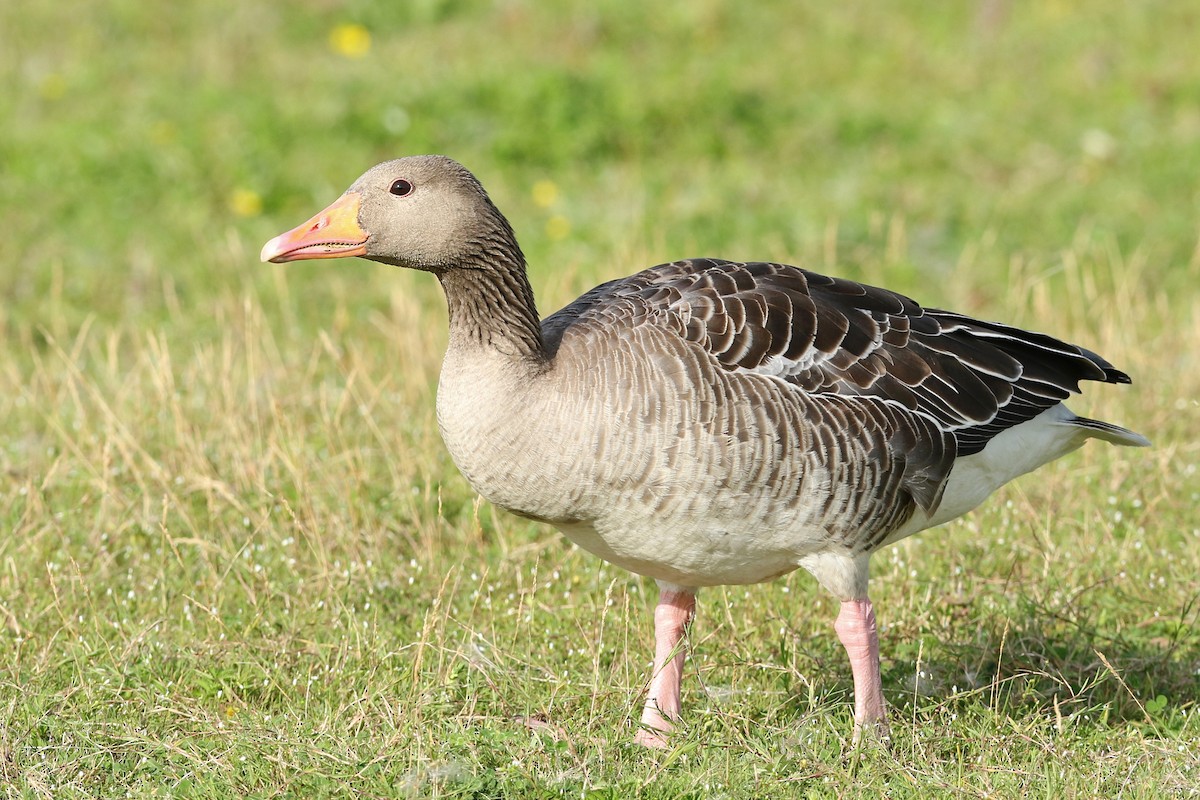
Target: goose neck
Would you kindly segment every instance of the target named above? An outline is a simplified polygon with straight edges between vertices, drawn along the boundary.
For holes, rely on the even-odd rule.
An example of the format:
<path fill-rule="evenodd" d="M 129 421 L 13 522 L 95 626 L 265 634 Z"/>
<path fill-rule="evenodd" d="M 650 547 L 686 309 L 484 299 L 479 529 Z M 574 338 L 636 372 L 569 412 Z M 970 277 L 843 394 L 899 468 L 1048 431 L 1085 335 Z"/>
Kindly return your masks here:
<path fill-rule="evenodd" d="M 450 350 L 492 350 L 517 360 L 541 362 L 547 358 L 536 305 L 523 261 L 510 264 L 495 264 L 465 266 L 443 272 L 438 275 L 447 299 L 450 333 Z"/>

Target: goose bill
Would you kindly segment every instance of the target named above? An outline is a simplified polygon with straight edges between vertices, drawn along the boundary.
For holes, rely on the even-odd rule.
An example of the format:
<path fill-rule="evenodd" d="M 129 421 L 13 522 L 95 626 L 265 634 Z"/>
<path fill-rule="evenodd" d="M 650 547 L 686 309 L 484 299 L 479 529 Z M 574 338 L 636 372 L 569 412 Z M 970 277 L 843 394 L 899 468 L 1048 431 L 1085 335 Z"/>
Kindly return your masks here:
<path fill-rule="evenodd" d="M 368 235 L 357 223 L 362 196 L 356 192 L 347 192 L 331 205 L 301 225 L 272 239 L 264 245 L 260 255 L 262 261 L 278 263 L 309 259 L 334 258 L 365 255 Z"/>

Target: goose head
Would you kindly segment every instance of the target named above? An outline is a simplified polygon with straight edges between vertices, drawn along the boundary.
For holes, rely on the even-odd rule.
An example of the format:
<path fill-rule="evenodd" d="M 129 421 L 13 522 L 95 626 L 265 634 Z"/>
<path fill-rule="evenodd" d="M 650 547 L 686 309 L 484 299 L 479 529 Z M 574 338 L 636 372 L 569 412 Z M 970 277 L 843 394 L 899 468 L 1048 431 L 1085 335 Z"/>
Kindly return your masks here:
<path fill-rule="evenodd" d="M 454 160 L 443 156 L 414 156 L 381 163 L 361 175 L 340 198 L 306 222 L 268 241 L 261 251 L 261 260 L 277 263 L 301 260 L 359 256 L 374 261 L 437 273 L 460 267 L 478 266 L 484 254 L 495 255 L 497 246 L 522 262 L 511 228 L 474 176 Z"/>

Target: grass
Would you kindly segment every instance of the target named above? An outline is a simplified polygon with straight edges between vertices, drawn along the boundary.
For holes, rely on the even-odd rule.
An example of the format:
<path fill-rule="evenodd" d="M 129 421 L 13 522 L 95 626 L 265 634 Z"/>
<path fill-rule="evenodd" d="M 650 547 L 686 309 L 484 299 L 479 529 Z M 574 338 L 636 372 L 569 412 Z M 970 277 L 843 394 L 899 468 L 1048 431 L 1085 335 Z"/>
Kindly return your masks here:
<path fill-rule="evenodd" d="M 586 5 L 436 0 L 408 3 L 181 3 L 162 13 L 130 0 L 104 0 L 72 12 L 17 2 L 0 8 L 0 208 L 0 698 L 0 790 L 9 797 L 330 797 L 1195 796 L 1200 782 L 1200 521 L 1196 175 L 1200 168 L 1200 70 L 1191 33 L 1200 19 L 1187 3 L 852 5 L 698 2 L 657 7 L 607 0 Z M 662 260 L 700 254 L 781 259 L 902 289 L 927 303 L 1038 328 L 1091 346 L 1134 375 L 1133 388 L 1091 387 L 1077 409 L 1135 427 L 1156 442 L 1148 452 L 1091 446 L 1004 490 L 971 517 L 878 553 L 871 587 L 884 629 L 884 688 L 895 710 L 892 749 L 849 750 L 849 668 L 830 627 L 836 605 L 805 575 L 703 593 L 683 695 L 688 726 L 672 752 L 648 753 L 629 745 L 650 653 L 652 585 L 576 550 L 550 530 L 503 514 L 477 500 L 444 453 L 433 422 L 434 385 L 445 336 L 443 305 L 433 280 L 363 263 L 258 265 L 260 242 L 318 210 L 371 162 L 430 150 L 455 155 L 479 174 L 522 236 L 544 313 L 598 282 Z"/>

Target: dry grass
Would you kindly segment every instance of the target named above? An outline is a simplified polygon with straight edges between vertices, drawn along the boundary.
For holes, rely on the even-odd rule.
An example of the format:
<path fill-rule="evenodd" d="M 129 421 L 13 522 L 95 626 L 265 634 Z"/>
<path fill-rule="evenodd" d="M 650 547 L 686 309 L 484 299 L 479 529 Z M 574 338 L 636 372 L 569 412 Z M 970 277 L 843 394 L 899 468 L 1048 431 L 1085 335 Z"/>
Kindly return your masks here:
<path fill-rule="evenodd" d="M 553 532 L 497 513 L 477 500 L 451 466 L 436 437 L 432 404 L 444 323 L 428 277 L 388 272 L 378 279 L 388 303 L 355 322 L 337 301 L 328 309 L 329 328 L 307 337 L 287 324 L 290 269 L 273 267 L 270 301 L 249 289 L 214 303 L 214 334 L 208 341 L 172 342 L 169 333 L 91 323 L 65 341 L 46 331 L 24 333 L 29 362 L 4 364 L 1 412 L 23 432 L 5 447 L 2 515 L 14 527 L 0 545 L 0 589 L 9 645 L 2 664 L 10 694 L 2 711 L 7 775 L 35 795 L 54 796 L 69 788 L 219 780 L 260 789 L 405 785 L 415 794 L 512 791 L 514 786 L 633 786 L 617 775 L 640 775 L 639 790 L 693 791 L 763 769 L 781 788 L 799 780 L 840 784 L 849 677 L 829 626 L 834 606 L 801 574 L 769 586 L 715 590 L 704 595 L 686 697 L 690 734 L 666 761 L 627 748 L 648 651 L 650 587 L 563 544 Z M 1132 425 L 1159 442 L 1150 452 L 1092 447 L 1019 483 L 962 523 L 897 545 L 876 557 L 874 591 L 884 624 L 886 687 L 899 712 L 896 748 L 863 756 L 867 785 L 988 794 L 1054 777 L 1079 794 L 1081 779 L 1139 794 L 1153 786 L 1189 791 L 1196 774 L 1196 572 L 1196 372 L 1179 368 L 1175 337 L 1200 335 L 1200 318 L 1154 292 L 1135 259 L 1119 262 L 1111 251 L 1070 250 L 1059 265 L 1066 294 L 1046 289 L 1042 277 L 1016 269 L 1009 319 L 1055 321 L 1055 333 L 1091 344 L 1136 374 L 1134 388 L 1091 391 L 1080 409 Z M 945 294 L 969 301 L 967 282 L 955 280 Z M 548 721 L 529 734 L 520 720 Z M 554 275 L 569 295 L 575 280 Z"/>

